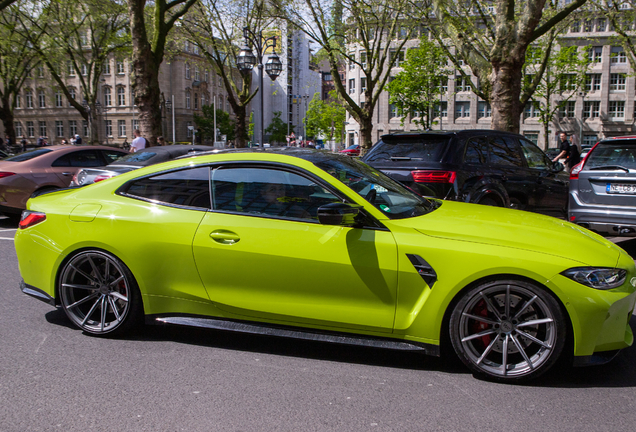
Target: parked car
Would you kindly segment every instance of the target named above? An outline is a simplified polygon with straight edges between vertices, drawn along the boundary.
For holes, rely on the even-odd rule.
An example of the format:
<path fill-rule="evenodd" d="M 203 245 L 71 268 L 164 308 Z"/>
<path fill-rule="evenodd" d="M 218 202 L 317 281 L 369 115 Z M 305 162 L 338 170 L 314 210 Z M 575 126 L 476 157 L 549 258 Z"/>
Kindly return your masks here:
<path fill-rule="evenodd" d="M 358 144 L 354 144 L 340 151 L 339 153 L 346 154 L 350 156 L 359 156 L 360 154 L 360 149 Z"/>
<path fill-rule="evenodd" d="M 407 132 L 384 135 L 361 160 L 382 171 L 394 179 L 403 183 L 421 195 L 445 199 L 526 210 L 561 217 L 566 217 L 568 189 L 568 176 L 562 164 L 553 162 L 537 146 L 520 135 L 492 130 L 467 130 L 455 132 Z"/>
<path fill-rule="evenodd" d="M 125 151 L 105 146 L 51 146 L 45 148 L 41 148 L 16 155 L 0 161 L 0 212 L 10 215 L 19 215 L 26 207 L 26 203 L 31 194 L 42 191 L 68 187 L 77 168 L 88 167 L 99 167 L 107 165 L 122 156 L 128 154 Z"/>
<path fill-rule="evenodd" d="M 102 169 L 86 168 L 78 170 L 73 177 L 71 184 L 73 186 L 84 186 L 110 178 L 121 174 L 127 172 L 158 163 L 164 162 L 188 154 L 192 154 L 211 150 L 211 146 L 197 145 L 171 145 L 169 146 L 154 146 L 145 148 L 134 153 L 131 153 L 113 162 Z"/>
<path fill-rule="evenodd" d="M 636 236 L 636 136 L 603 139 L 590 150 L 585 159 L 573 168 L 570 175 L 569 216 L 571 221 L 604 235 L 621 236 Z"/>
<path fill-rule="evenodd" d="M 180 159 L 139 169 L 87 187 L 52 192 L 30 199 L 14 238 L 24 293 L 61 307 L 73 324 L 85 332 L 100 335 L 123 334 L 139 322 L 186 325 L 329 342 L 409 350 L 439 355 L 440 345 L 449 347 L 476 375 L 507 382 L 534 378 L 550 369 L 561 355 L 573 356 L 577 366 L 609 361 L 619 350 L 632 344 L 629 322 L 636 298 L 636 269 L 633 259 L 616 245 L 569 222 L 526 212 L 422 197 L 353 157 L 306 149 L 245 149 Z"/>

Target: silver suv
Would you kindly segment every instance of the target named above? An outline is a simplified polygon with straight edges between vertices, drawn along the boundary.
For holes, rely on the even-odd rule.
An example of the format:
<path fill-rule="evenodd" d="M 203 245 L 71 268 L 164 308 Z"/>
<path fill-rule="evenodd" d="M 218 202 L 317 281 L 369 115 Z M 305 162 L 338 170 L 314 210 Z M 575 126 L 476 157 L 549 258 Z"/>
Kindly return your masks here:
<path fill-rule="evenodd" d="M 569 220 L 591 230 L 604 235 L 619 236 L 636 236 L 636 136 L 630 136 L 605 139 L 597 143 L 589 152 L 583 161 L 573 168 L 570 175 L 569 214 Z"/>

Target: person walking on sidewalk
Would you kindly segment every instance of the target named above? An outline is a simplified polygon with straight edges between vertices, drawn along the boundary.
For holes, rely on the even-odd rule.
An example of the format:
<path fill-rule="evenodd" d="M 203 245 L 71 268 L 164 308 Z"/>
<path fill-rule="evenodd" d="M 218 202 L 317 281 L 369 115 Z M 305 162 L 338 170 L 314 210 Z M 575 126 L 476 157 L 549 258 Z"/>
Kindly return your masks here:
<path fill-rule="evenodd" d="M 148 144 L 147 140 L 141 136 L 139 129 L 134 129 L 133 133 L 135 137 L 132 142 L 131 145 L 131 152 L 135 152 L 140 150 L 146 148 Z"/>

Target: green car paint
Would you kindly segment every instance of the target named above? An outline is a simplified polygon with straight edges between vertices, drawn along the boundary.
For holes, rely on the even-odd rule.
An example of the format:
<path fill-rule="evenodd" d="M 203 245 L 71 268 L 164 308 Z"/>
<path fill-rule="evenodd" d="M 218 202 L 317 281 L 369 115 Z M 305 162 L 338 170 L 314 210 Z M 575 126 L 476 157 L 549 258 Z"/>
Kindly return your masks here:
<path fill-rule="evenodd" d="M 628 347 L 634 340 L 628 323 L 636 300 L 634 260 L 619 247 L 597 235 L 568 222 L 521 211 L 454 202 L 436 202 L 437 208 L 420 216 L 396 219 L 386 204 L 375 206 L 350 188 L 342 174 L 332 175 L 306 159 L 273 152 L 240 152 L 200 156 L 142 168 L 81 189 L 54 192 L 29 200 L 28 210 L 46 213 L 46 221 L 17 232 L 15 242 L 23 281 L 59 301 L 56 289 L 60 268 L 76 251 L 89 248 L 104 250 L 119 258 L 133 274 L 143 298 L 143 312 L 148 316 L 186 314 L 386 338 L 439 345 L 452 308 L 467 289 L 488 279 L 511 277 L 532 282 L 551 291 L 563 307 L 573 333 L 575 357 Z M 378 222 L 380 230 L 194 209 L 151 202 L 116 193 L 118 189 L 134 179 L 179 168 L 236 162 L 257 162 L 293 168 L 322 181 Z M 626 269 L 625 283 L 615 289 L 599 290 L 581 284 L 561 274 L 566 269 L 590 266 Z M 409 255 L 422 256 L 438 276 L 431 288 L 409 261 Z"/>

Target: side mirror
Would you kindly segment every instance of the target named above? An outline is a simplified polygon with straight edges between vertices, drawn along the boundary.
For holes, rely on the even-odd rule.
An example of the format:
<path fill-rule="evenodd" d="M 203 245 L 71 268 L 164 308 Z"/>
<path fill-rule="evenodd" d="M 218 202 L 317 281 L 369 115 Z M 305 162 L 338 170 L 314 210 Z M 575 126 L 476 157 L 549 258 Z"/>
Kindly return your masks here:
<path fill-rule="evenodd" d="M 553 162 L 553 171 L 558 173 L 559 172 L 563 171 L 565 169 L 564 165 L 560 162 Z"/>
<path fill-rule="evenodd" d="M 336 202 L 324 205 L 318 208 L 317 214 L 319 222 L 324 225 L 353 226 L 356 222 L 355 220 L 360 211 L 361 206 L 345 203 Z"/>

